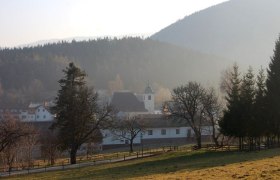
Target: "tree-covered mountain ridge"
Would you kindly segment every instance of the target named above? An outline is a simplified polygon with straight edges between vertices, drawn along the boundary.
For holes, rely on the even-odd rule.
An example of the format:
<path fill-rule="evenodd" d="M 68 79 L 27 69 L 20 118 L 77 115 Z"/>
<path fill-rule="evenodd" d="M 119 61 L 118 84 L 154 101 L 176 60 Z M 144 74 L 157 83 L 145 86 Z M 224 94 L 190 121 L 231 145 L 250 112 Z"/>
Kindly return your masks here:
<path fill-rule="evenodd" d="M 58 81 L 62 76 L 62 69 L 66 67 L 69 62 L 73 62 L 86 71 L 88 75 L 88 81 L 97 89 L 106 89 L 110 91 L 128 89 L 137 92 L 142 92 L 149 81 L 157 91 L 168 88 L 172 88 L 179 84 L 185 83 L 190 80 L 195 80 L 203 83 L 214 84 L 218 83 L 221 70 L 229 65 L 228 60 L 215 56 L 201 53 L 177 46 L 149 39 L 127 37 L 120 39 L 111 39 L 107 38 L 94 40 L 77 42 L 77 41 L 48 44 L 41 46 L 7 49 L 0 49 L 0 103 L 5 106 L 10 104 L 27 103 L 31 101 L 38 101 L 54 97 L 58 88 Z"/>
<path fill-rule="evenodd" d="M 260 66 L 267 67 L 270 60 L 270 57 L 273 53 L 273 49 L 275 42 L 280 32 L 280 12 L 278 7 L 280 7 L 280 0 L 230 0 L 198 12 L 184 18 L 170 25 L 155 34 L 150 38 L 157 40 L 170 43 L 202 52 L 213 54 L 235 61 L 242 66 L 246 66 L 251 65 L 256 68 L 260 68 Z"/>

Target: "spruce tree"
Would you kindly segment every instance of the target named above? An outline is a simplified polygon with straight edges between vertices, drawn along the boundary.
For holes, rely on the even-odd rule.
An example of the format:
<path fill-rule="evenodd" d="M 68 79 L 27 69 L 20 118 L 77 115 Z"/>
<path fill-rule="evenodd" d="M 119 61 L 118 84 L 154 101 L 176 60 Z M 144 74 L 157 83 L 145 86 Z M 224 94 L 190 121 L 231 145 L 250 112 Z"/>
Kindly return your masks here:
<path fill-rule="evenodd" d="M 269 67 L 267 71 L 267 77 L 266 84 L 267 90 L 266 94 L 267 108 L 266 114 L 268 119 L 267 120 L 268 130 L 272 136 L 278 136 L 279 138 L 280 120 L 280 35 L 279 37 L 275 44 L 274 54 L 271 58 L 271 63 L 270 61 Z"/>
<path fill-rule="evenodd" d="M 94 136 L 100 135 L 99 131 L 102 124 L 108 120 L 110 113 L 110 108 L 99 108 L 97 102 L 98 98 L 97 94 L 91 88 L 87 87 L 85 79 L 86 75 L 84 71 L 82 71 L 71 62 L 68 67 L 64 71 L 65 77 L 60 80 L 59 79 L 60 89 L 57 96 L 55 101 L 55 105 L 52 109 L 52 111 L 56 116 L 52 128 L 57 130 L 58 138 L 59 143 L 61 150 L 68 150 L 70 154 L 71 165 L 76 163 L 76 155 L 78 150 L 83 143 L 90 142 L 94 139 L 101 139 Z"/>
<path fill-rule="evenodd" d="M 240 108 L 241 117 L 242 118 L 238 119 L 240 132 L 239 132 L 242 138 L 244 139 L 244 137 L 248 137 L 248 143 L 250 146 L 250 150 L 255 139 L 253 135 L 255 130 L 253 124 L 254 120 L 253 111 L 253 107 L 255 99 L 255 82 L 254 77 L 253 70 L 250 66 L 248 70 L 248 71 L 243 77 L 242 83 L 241 85 L 240 100 L 240 104 L 239 108 Z"/>
<path fill-rule="evenodd" d="M 266 106 L 265 95 L 266 88 L 265 83 L 265 77 L 264 70 L 265 69 L 261 68 L 257 77 L 255 98 L 255 102 L 253 110 L 253 121 L 251 125 L 253 130 L 252 135 L 253 137 L 257 138 L 258 144 L 260 149 L 260 138 L 263 136 L 268 134 L 266 122 L 266 113 L 264 113 L 265 111 Z"/>
<path fill-rule="evenodd" d="M 237 137 L 241 138 L 243 134 L 241 133 L 240 128 L 240 122 L 239 122 L 241 118 L 240 113 L 240 89 L 241 81 L 239 77 L 240 75 L 239 71 L 239 67 L 235 64 L 231 73 L 230 74 L 229 80 L 230 84 L 229 88 L 226 91 L 226 95 L 227 107 L 225 111 L 224 110 L 224 115 L 219 123 L 221 132 L 225 135 L 233 137 Z"/>

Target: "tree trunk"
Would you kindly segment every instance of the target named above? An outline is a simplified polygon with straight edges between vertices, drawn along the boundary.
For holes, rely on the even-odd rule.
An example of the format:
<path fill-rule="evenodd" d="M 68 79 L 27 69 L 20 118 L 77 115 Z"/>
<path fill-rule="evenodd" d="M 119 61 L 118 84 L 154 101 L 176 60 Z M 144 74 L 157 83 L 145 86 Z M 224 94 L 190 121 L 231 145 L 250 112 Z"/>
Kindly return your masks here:
<path fill-rule="evenodd" d="M 130 140 L 130 153 L 134 152 L 133 151 L 133 140 Z"/>
<path fill-rule="evenodd" d="M 213 133 L 212 138 L 215 144 L 215 146 L 219 147 L 220 145 L 218 141 L 218 139 Z"/>
<path fill-rule="evenodd" d="M 243 150 L 242 149 L 241 141 L 241 137 L 239 137 L 239 151 Z"/>
<path fill-rule="evenodd" d="M 76 164 L 76 156 L 78 148 L 74 147 L 72 147 L 70 153 L 70 163 L 72 164 Z"/>
<path fill-rule="evenodd" d="M 267 134 L 266 139 L 266 144 L 268 150 L 269 147 L 269 136 Z"/>
<path fill-rule="evenodd" d="M 201 149 L 201 136 L 197 136 L 196 138 L 197 144 L 198 149 Z"/>
<path fill-rule="evenodd" d="M 216 131 L 215 126 L 214 122 L 213 124 L 214 120 L 212 120 L 212 138 L 215 144 L 215 146 L 219 147 L 217 146 L 219 146 L 218 137 L 216 137 Z"/>
<path fill-rule="evenodd" d="M 55 160 L 54 156 L 51 156 L 50 161 L 51 165 L 54 165 L 55 164 Z"/>

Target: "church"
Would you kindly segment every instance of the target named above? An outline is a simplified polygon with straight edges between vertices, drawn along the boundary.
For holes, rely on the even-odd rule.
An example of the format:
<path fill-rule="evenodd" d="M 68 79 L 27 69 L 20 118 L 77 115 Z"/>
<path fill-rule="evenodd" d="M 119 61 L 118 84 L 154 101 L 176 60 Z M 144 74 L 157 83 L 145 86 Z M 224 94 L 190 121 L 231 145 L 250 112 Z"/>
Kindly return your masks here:
<path fill-rule="evenodd" d="M 113 93 L 110 104 L 114 107 L 115 107 L 117 111 L 121 114 L 137 115 L 142 114 L 154 114 L 155 112 L 155 97 L 154 92 L 149 84 L 146 87 L 143 94 L 136 94 L 132 92 L 128 91 L 118 91 Z"/>
<path fill-rule="evenodd" d="M 174 121 L 174 119 L 168 118 L 162 113 L 156 113 L 155 106 L 155 94 L 151 86 L 148 84 L 144 90 L 142 94 L 137 94 L 130 91 L 122 91 L 114 92 L 111 98 L 110 103 L 115 109 L 117 111 L 117 115 L 119 118 L 128 116 L 131 117 L 135 116 L 139 118 L 141 122 L 145 124 L 145 130 L 138 134 L 134 140 L 134 144 L 149 146 L 156 146 L 177 145 L 191 143 L 195 142 L 194 133 L 190 126 L 184 121 Z M 113 135 L 109 130 L 102 130 L 103 137 L 103 141 L 102 145 L 103 149 L 113 148 L 126 146 L 130 143 L 126 139 L 122 139 Z M 211 136 L 212 129 L 210 125 L 206 125 L 202 129 L 202 138 L 205 142 L 211 140 L 210 136 Z"/>

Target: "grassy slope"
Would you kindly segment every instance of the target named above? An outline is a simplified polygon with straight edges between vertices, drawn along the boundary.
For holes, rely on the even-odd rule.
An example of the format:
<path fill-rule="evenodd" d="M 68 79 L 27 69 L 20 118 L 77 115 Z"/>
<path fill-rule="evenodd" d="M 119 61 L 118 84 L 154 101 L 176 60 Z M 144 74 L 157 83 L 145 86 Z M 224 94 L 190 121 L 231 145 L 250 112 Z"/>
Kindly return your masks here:
<path fill-rule="evenodd" d="M 236 173 L 240 173 L 239 169 L 234 167 L 237 166 L 246 173 L 244 165 L 239 166 L 241 162 L 245 162 L 246 166 L 250 165 L 252 170 L 256 166 L 263 167 L 250 161 L 257 160 L 265 161 L 268 165 L 269 168 L 271 164 L 276 164 L 277 159 L 280 163 L 280 157 L 278 157 L 271 159 L 271 157 L 278 156 L 280 155 L 280 149 L 274 149 L 272 150 L 267 150 L 259 152 L 252 152 L 248 153 L 242 152 L 211 152 L 199 151 L 190 153 L 182 152 L 173 152 L 154 157 L 118 163 L 109 164 L 70 170 L 36 174 L 25 176 L 13 177 L 13 179 L 76 179 L 80 178 L 85 179 L 105 179 L 142 178 L 146 179 L 151 178 L 151 179 L 166 178 L 175 178 L 180 177 L 185 179 L 187 177 L 194 177 L 199 178 L 196 176 L 202 177 L 207 175 L 208 178 L 218 178 L 222 173 L 224 171 L 228 172 L 227 167 L 231 168 L 228 178 L 233 178 L 234 176 L 239 177 Z M 280 165 L 274 165 L 276 170 L 280 169 Z M 226 173 L 219 178 L 227 178 Z M 263 171 L 257 171 L 260 173 Z M 280 176 L 280 172 L 277 171 Z M 238 164 L 231 164 L 236 163 Z"/>

